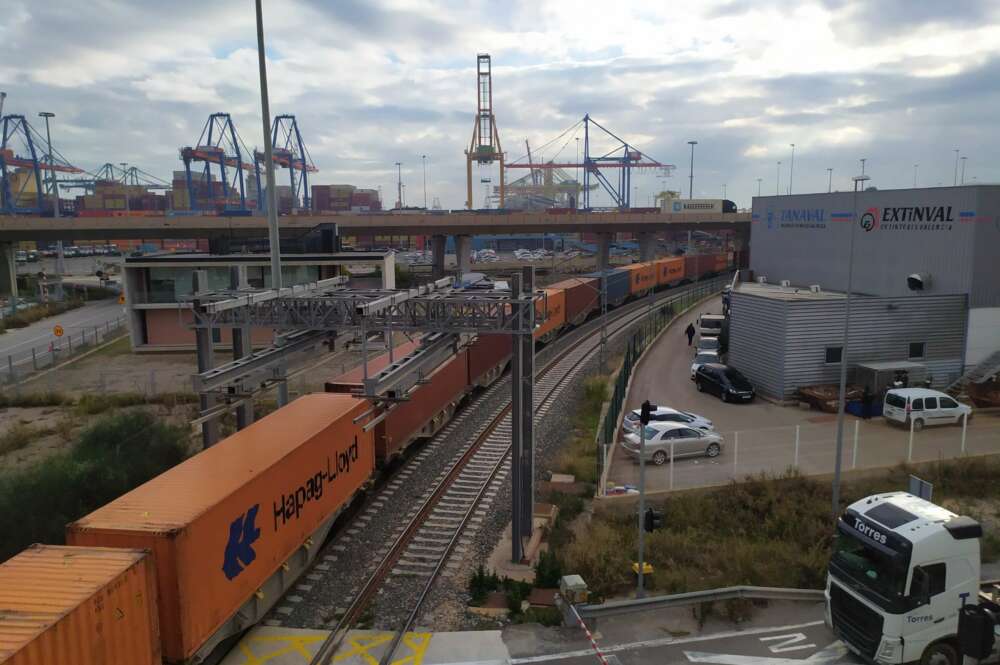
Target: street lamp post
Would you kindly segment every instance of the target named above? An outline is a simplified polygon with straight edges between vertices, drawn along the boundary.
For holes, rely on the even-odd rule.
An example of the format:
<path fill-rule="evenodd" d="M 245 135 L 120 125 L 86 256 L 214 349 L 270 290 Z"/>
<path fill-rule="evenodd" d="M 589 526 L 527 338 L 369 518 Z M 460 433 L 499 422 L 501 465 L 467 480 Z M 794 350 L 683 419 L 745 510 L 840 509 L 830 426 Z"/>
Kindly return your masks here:
<path fill-rule="evenodd" d="M 760 197 L 761 195 L 761 190 L 762 178 L 756 178 L 756 179 L 758 186 L 757 196 Z"/>
<path fill-rule="evenodd" d="M 828 171 L 828 193 L 832 193 L 832 174 L 833 168 L 829 166 L 826 170 Z"/>
<path fill-rule="evenodd" d="M 857 199 L 859 186 L 865 181 L 870 180 L 868 176 L 854 176 L 853 211 L 852 221 L 849 231 L 848 274 L 845 304 L 845 314 L 843 330 L 843 343 L 840 360 L 839 397 L 836 433 L 836 455 L 834 475 L 832 490 L 832 512 L 835 519 L 839 512 L 841 470 L 842 469 L 843 433 L 846 404 L 846 381 L 849 352 L 850 319 L 853 282 L 853 265 L 855 228 L 861 220 L 857 217 L 858 207 Z"/>
<path fill-rule="evenodd" d="M 862 158 L 860 159 L 861 169 L 861 175 L 864 176 L 865 174 L 865 167 L 867 159 L 868 158 Z"/>
<path fill-rule="evenodd" d="M 53 159 L 53 152 L 50 131 L 50 118 L 55 117 L 55 114 L 50 112 L 40 112 L 39 116 L 45 119 L 48 154 L 47 158 L 50 167 L 51 185 L 51 193 L 53 197 L 54 207 L 53 215 L 57 218 L 60 217 L 58 194 L 58 187 L 55 170 L 51 168 L 54 164 Z M 56 274 L 61 275 L 65 274 L 65 262 L 63 240 L 57 240 Z M 61 284 L 59 288 L 61 291 Z"/>
<path fill-rule="evenodd" d="M 915 163 L 913 166 L 913 188 L 917 188 L 917 176 L 919 164 Z"/>
<path fill-rule="evenodd" d="M 725 182 L 722 186 L 722 191 L 724 201 L 726 198 L 726 185 Z"/>
<path fill-rule="evenodd" d="M 579 137 L 576 137 L 576 156 L 575 165 L 576 163 L 575 171 L 576 193 L 575 208 L 578 209 L 580 205 L 579 200 L 581 192 L 579 174 Z"/>
<path fill-rule="evenodd" d="M 960 181 L 963 186 L 965 182 L 965 173 L 967 157 L 962 155 L 961 160 L 961 177 Z"/>
<path fill-rule="evenodd" d="M 781 161 L 777 161 L 776 174 L 776 196 L 780 195 L 780 171 Z"/>
<path fill-rule="evenodd" d="M 426 178 L 426 154 L 421 156 L 423 168 L 423 206 L 426 211 L 427 208 L 427 201 Z"/>
<path fill-rule="evenodd" d="M 955 164 L 954 175 L 953 186 L 957 186 L 958 182 L 958 169 L 960 149 L 954 149 L 955 155 Z"/>
<path fill-rule="evenodd" d="M 693 174 L 694 152 L 694 147 L 698 142 L 693 140 L 692 141 L 688 141 L 688 143 L 691 147 L 690 167 L 689 178 L 689 199 L 693 199 Z"/>
<path fill-rule="evenodd" d="M 793 191 L 793 181 L 794 167 L 795 145 L 794 143 L 790 143 L 791 150 L 790 173 L 788 191 L 789 195 L 791 195 Z"/>
<path fill-rule="evenodd" d="M 402 194 L 401 169 L 401 162 L 394 162 L 397 167 L 397 203 L 396 208 L 401 210 L 403 201 Z"/>

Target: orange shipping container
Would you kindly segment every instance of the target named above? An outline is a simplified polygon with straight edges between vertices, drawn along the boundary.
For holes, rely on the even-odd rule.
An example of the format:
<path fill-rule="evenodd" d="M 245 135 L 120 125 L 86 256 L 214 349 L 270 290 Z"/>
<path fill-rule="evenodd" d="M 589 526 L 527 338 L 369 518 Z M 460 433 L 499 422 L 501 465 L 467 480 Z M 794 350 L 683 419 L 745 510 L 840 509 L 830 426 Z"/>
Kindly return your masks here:
<path fill-rule="evenodd" d="M 656 285 L 656 277 L 653 262 L 643 262 L 624 266 L 625 270 L 629 271 L 629 293 L 632 295 L 640 295 L 646 293 Z"/>
<path fill-rule="evenodd" d="M 565 323 L 565 313 L 566 292 L 562 289 L 554 289 L 549 288 L 544 289 L 545 297 L 545 319 L 534 331 L 535 340 L 543 339 L 547 340 L 556 333 Z M 536 318 L 541 318 L 543 304 L 541 299 L 536 301 Z"/>
<path fill-rule="evenodd" d="M 320 393 L 304 396 L 72 524 L 66 529 L 69 544 L 149 548 L 155 557 L 164 660 L 174 663 L 207 652 L 230 629 L 246 628 L 226 623 L 249 600 L 257 611 L 278 599 L 273 593 L 256 595 L 267 580 L 368 481 L 374 466 L 372 434 L 362 431 L 367 419 L 353 421 L 369 409 L 367 402 L 350 396 Z"/>
<path fill-rule="evenodd" d="M 658 259 L 654 263 L 656 274 L 656 283 L 657 287 L 679 283 L 685 276 L 683 257 Z"/>
<path fill-rule="evenodd" d="M 161 661 L 156 609 L 157 605 L 155 577 L 152 559 L 146 551 L 134 550 L 34 545 L 0 565 L 0 662 L 10 665 L 160 665 Z"/>

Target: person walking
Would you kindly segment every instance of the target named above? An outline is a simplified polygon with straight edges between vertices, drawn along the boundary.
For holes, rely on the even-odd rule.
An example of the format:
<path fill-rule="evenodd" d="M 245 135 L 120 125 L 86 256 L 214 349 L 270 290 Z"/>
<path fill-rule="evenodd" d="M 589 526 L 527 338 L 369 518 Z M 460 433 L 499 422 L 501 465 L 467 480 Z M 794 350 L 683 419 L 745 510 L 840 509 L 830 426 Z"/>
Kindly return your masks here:
<path fill-rule="evenodd" d="M 692 345 L 694 335 L 696 331 L 693 323 L 689 323 L 689 324 L 685 330 L 685 334 L 687 335 L 688 341 L 688 346 Z"/>
<path fill-rule="evenodd" d="M 863 392 L 862 399 L 862 417 L 865 421 L 871 418 L 872 406 L 874 396 L 868 385 L 866 385 Z"/>

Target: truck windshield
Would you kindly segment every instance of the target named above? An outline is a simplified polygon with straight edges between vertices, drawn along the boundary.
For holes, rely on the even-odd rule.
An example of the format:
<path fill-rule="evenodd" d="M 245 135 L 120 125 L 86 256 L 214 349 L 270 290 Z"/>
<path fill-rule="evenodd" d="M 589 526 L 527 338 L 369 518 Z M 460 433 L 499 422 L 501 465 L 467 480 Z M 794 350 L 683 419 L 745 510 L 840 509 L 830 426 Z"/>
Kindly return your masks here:
<path fill-rule="evenodd" d="M 836 539 L 832 561 L 836 568 L 863 585 L 870 588 L 879 595 L 889 600 L 895 600 L 903 596 L 907 572 L 905 558 L 901 556 L 894 556 L 867 544 L 852 535 L 838 532 Z"/>

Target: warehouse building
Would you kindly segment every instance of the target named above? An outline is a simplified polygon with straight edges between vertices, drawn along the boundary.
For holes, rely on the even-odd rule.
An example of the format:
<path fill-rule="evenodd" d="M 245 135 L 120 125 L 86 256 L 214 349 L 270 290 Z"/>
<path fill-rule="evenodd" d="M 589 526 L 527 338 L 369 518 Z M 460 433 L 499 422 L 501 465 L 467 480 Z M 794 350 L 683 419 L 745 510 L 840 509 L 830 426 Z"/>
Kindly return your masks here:
<path fill-rule="evenodd" d="M 945 387 L 976 366 L 992 360 L 1000 350 L 1000 186 L 974 186 L 858 192 L 801 195 L 754 198 L 751 229 L 750 279 L 738 286 L 731 298 L 729 362 L 747 375 L 764 395 L 780 399 L 791 398 L 800 386 L 837 382 L 844 345 L 843 332 L 851 237 L 854 245 L 850 346 L 847 352 L 849 379 L 859 363 L 910 362 L 922 365 L 936 387 Z"/>

